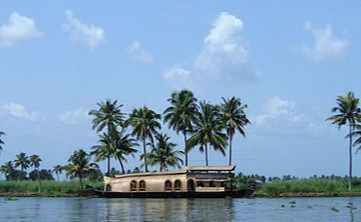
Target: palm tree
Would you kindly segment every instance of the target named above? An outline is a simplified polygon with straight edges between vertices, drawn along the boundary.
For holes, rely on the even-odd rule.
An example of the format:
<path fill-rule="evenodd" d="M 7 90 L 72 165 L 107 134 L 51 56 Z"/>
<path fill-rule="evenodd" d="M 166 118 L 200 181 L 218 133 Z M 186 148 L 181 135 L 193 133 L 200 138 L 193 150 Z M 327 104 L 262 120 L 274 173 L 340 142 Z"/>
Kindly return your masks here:
<path fill-rule="evenodd" d="M 67 171 L 67 175 L 69 175 L 72 177 L 77 177 L 79 178 L 81 194 L 83 194 L 83 178 L 85 177 L 86 173 L 92 170 L 93 169 L 89 162 L 90 157 L 83 149 L 79 149 L 79 150 L 74 151 L 73 156 L 72 154 L 68 160 L 69 164 L 63 167 Z"/>
<path fill-rule="evenodd" d="M 159 115 L 145 106 L 144 107 L 137 109 L 133 109 L 132 113 L 130 114 L 128 119 L 126 122 L 126 126 L 130 125 L 132 128 L 132 136 L 136 136 L 137 139 L 142 141 L 143 143 L 143 154 L 147 153 L 146 150 L 146 140 L 149 139 L 152 145 L 153 143 L 153 136 L 154 134 L 158 134 L 156 130 L 161 128 L 161 124 L 157 121 L 161 119 L 160 113 Z M 144 159 L 145 171 L 148 172 L 147 159 L 145 156 Z"/>
<path fill-rule="evenodd" d="M 95 161 L 97 162 L 107 159 L 107 175 L 111 174 L 110 173 L 110 159 L 111 157 L 114 153 L 114 142 L 112 136 L 111 137 L 112 132 L 111 131 L 108 133 L 103 133 L 103 135 L 100 135 L 100 140 L 98 141 L 99 143 L 98 145 L 94 145 L 91 149 L 94 150 L 89 154 L 95 156 Z"/>
<path fill-rule="evenodd" d="M 4 143 L 0 138 L 0 154 L 2 150 L 2 144 L 4 144 Z M 5 135 L 5 133 L 1 131 L 0 132 L 0 137 L 4 135 Z"/>
<path fill-rule="evenodd" d="M 182 151 L 173 151 L 173 150 L 176 146 L 176 144 L 169 142 L 170 137 L 165 134 L 157 134 L 156 137 L 157 143 L 154 145 L 149 144 L 153 147 L 150 153 L 146 153 L 141 155 L 141 159 L 145 158 L 147 159 L 144 163 L 144 164 L 148 164 L 152 166 L 159 164 L 160 166 L 160 171 L 166 170 L 168 166 L 172 166 L 172 167 L 176 166 L 179 168 L 181 167 L 179 163 L 183 163 L 182 159 L 178 157 L 178 155 L 182 155 L 185 153 Z"/>
<path fill-rule="evenodd" d="M 136 140 L 132 138 L 131 139 L 129 134 L 124 134 L 125 131 L 123 130 L 120 132 L 116 132 L 116 136 L 115 134 L 114 139 L 115 144 L 114 151 L 113 155 L 117 158 L 120 164 L 122 171 L 123 174 L 125 174 L 125 170 L 123 162 L 127 162 L 126 155 L 130 155 L 134 156 L 134 152 L 135 153 L 139 151 L 133 148 L 131 148 L 139 145 L 134 141 Z"/>
<path fill-rule="evenodd" d="M 123 105 L 117 105 L 117 101 L 116 99 L 113 103 L 110 99 L 107 99 L 105 103 L 103 102 L 97 103 L 99 109 L 97 110 L 94 109 L 89 111 L 89 115 L 94 116 L 94 118 L 92 121 L 93 125 L 92 128 L 97 130 L 95 131 L 99 132 L 102 131 L 106 126 L 108 131 L 109 132 L 113 126 L 123 125 L 122 124 L 124 120 L 124 116 L 125 114 L 120 111 L 120 109 Z"/>
<path fill-rule="evenodd" d="M 200 111 L 197 117 L 196 127 L 195 128 L 195 132 L 187 142 L 187 153 L 194 147 L 198 145 L 201 152 L 205 152 L 205 158 L 206 166 L 208 166 L 208 145 L 210 145 L 214 150 L 219 151 L 225 156 L 225 148 L 227 144 L 227 136 L 221 132 L 222 128 L 220 123 L 219 118 L 220 113 L 218 108 L 204 101 L 200 103 Z"/>
<path fill-rule="evenodd" d="M 241 101 L 239 98 L 233 97 L 230 99 L 226 99 L 222 97 L 223 101 L 220 106 L 221 118 L 221 120 L 225 127 L 227 132 L 227 134 L 229 141 L 229 165 L 233 164 L 232 163 L 232 140 L 236 130 L 244 137 L 245 137 L 244 126 L 248 124 L 250 124 L 250 122 L 246 116 L 244 109 L 247 108 L 247 104 L 243 105 L 242 106 Z"/>
<path fill-rule="evenodd" d="M 186 151 L 187 135 L 193 131 L 194 125 L 198 111 L 197 99 L 194 97 L 192 92 L 188 90 L 182 90 L 179 92 L 173 92 L 171 96 L 168 100 L 171 104 L 164 112 L 164 122 L 168 122 L 168 127 L 176 131 L 176 133 L 182 132 L 184 139 L 185 166 L 188 166 L 188 155 Z"/>
<path fill-rule="evenodd" d="M 34 167 L 34 170 L 38 171 L 37 172 L 38 187 L 38 191 L 40 194 L 41 190 L 41 184 L 40 175 L 40 171 L 39 166 L 40 168 L 40 162 L 42 161 L 38 155 L 34 154 L 35 155 L 30 156 L 29 161 L 30 159 L 30 165 Z"/>
<path fill-rule="evenodd" d="M 15 171 L 15 169 L 13 165 L 12 161 L 7 161 L 9 162 L 5 162 L 0 168 L 0 171 L 4 174 L 7 181 L 8 181 L 13 178 L 12 177 Z"/>
<path fill-rule="evenodd" d="M 59 183 L 59 174 L 62 173 L 63 169 L 63 166 L 59 165 L 55 165 L 57 166 L 54 166 L 52 171 L 57 175 L 57 180 Z"/>
<path fill-rule="evenodd" d="M 29 167 L 30 163 L 28 156 L 26 156 L 26 154 L 22 152 L 17 155 L 16 156 L 17 159 L 14 161 L 15 165 L 15 169 L 16 168 L 20 166 L 22 172 L 23 171 L 25 170 Z"/>
<path fill-rule="evenodd" d="M 361 111 L 359 107 L 358 108 L 359 103 L 359 99 L 355 97 L 353 92 L 348 92 L 346 96 L 338 96 L 336 101 L 338 105 L 330 110 L 334 113 L 337 112 L 338 114 L 329 117 L 325 120 L 329 120 L 333 121 L 332 124 L 337 124 L 339 130 L 342 125 L 348 124 L 349 128 L 348 139 L 349 137 L 349 176 L 348 180 L 349 186 L 348 188 L 351 192 L 352 168 L 352 145 L 353 132 L 355 128 L 356 122 L 361 120 Z"/>

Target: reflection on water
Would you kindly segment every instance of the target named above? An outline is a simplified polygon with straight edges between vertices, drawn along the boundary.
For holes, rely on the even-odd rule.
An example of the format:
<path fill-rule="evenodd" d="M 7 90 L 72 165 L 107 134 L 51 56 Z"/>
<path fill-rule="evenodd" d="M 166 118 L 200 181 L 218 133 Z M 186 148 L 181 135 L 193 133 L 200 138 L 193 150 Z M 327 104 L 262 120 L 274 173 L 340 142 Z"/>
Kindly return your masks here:
<path fill-rule="evenodd" d="M 217 221 L 233 221 L 233 199 L 108 199 L 104 201 L 104 206 L 105 218 L 110 221 L 111 219 L 128 220 L 130 219 L 138 221 L 155 221 L 153 220 L 162 221 L 208 221 L 212 220 Z"/>
<path fill-rule="evenodd" d="M 348 221 L 352 222 L 361 221 L 361 197 L 354 198 L 283 198 L 267 199 L 263 198 L 251 199 L 137 199 L 111 199 L 89 198 L 20 198 L 15 201 L 6 201 L 0 198 L 0 221 L 127 221 L 131 220 L 136 221 L 227 221 L 320 221 Z"/>

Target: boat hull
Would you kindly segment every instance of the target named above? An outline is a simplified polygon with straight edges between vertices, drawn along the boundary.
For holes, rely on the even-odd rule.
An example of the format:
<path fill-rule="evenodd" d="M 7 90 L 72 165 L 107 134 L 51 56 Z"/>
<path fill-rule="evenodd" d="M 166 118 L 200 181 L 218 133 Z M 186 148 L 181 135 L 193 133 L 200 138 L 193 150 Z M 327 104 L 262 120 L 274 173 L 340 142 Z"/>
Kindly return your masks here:
<path fill-rule="evenodd" d="M 227 198 L 225 197 L 238 198 L 249 197 L 253 193 L 253 189 L 246 189 L 242 190 L 233 191 L 215 192 L 111 192 L 95 190 L 88 190 L 88 194 L 99 196 L 97 197 L 112 198 Z"/>

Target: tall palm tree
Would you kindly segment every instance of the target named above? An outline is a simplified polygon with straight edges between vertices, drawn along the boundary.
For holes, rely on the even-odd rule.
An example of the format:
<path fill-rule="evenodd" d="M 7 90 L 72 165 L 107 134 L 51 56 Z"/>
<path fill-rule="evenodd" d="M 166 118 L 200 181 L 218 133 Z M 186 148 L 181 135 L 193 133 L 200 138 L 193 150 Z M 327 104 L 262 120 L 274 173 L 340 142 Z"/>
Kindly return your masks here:
<path fill-rule="evenodd" d="M 107 133 L 103 133 L 103 135 L 100 135 L 99 143 L 100 144 L 95 145 L 90 149 L 94 150 L 89 154 L 95 156 L 95 161 L 97 162 L 107 159 L 107 175 L 111 174 L 110 173 L 110 160 L 115 150 L 114 146 L 114 142 L 115 142 L 112 137 L 112 131 L 111 131 Z"/>
<path fill-rule="evenodd" d="M 359 103 L 359 99 L 355 97 L 353 92 L 348 92 L 346 96 L 338 96 L 336 101 L 338 106 L 332 108 L 331 111 L 338 114 L 329 117 L 325 120 L 329 120 L 333 121 L 332 124 L 337 124 L 339 129 L 342 125 L 348 124 L 349 128 L 349 134 L 348 132 L 349 142 L 349 176 L 348 181 L 349 185 L 348 189 L 351 190 L 352 186 L 351 184 L 352 176 L 352 145 L 353 132 L 355 128 L 356 122 L 361 120 L 361 109 L 358 107 Z"/>
<path fill-rule="evenodd" d="M 132 128 L 132 132 L 131 134 L 143 142 L 143 153 L 147 153 L 146 148 L 146 140 L 149 139 L 152 145 L 153 143 L 153 135 L 154 135 L 158 134 L 156 130 L 161 128 L 161 124 L 157 121 L 161 119 L 161 115 L 156 113 L 148 108 L 149 107 L 144 106 L 144 107 L 137 109 L 133 109 L 133 110 L 126 122 L 127 127 L 129 124 Z M 148 172 L 147 159 L 145 156 L 144 159 L 145 171 Z"/>
<path fill-rule="evenodd" d="M 22 152 L 17 155 L 16 154 L 16 158 L 18 159 L 14 160 L 15 166 L 14 164 L 15 168 L 16 168 L 20 166 L 21 170 L 24 171 L 29 167 L 30 163 L 30 161 L 28 157 L 25 153 Z"/>
<path fill-rule="evenodd" d="M 206 166 L 208 166 L 208 146 L 212 146 L 214 150 L 219 151 L 225 156 L 225 148 L 227 144 L 227 138 L 226 134 L 222 133 L 222 126 L 219 120 L 220 113 L 218 107 L 204 101 L 200 102 L 200 103 L 200 111 L 197 117 L 196 127 L 195 128 L 195 132 L 187 142 L 187 152 L 194 147 L 198 145 L 201 152 L 205 152 L 205 158 Z"/>
<path fill-rule="evenodd" d="M 150 153 L 146 153 L 141 155 L 142 160 L 144 158 L 148 159 L 144 163 L 144 164 L 148 164 L 152 166 L 159 164 L 160 166 L 160 171 L 166 170 L 168 166 L 172 166 L 172 167 L 176 166 L 180 169 L 180 163 L 184 164 L 183 163 L 182 159 L 178 157 L 178 155 L 182 155 L 185 153 L 182 151 L 173 151 L 173 150 L 176 146 L 176 144 L 169 142 L 170 137 L 165 134 L 157 134 L 156 137 L 157 143 L 154 145 L 149 144 L 153 147 Z"/>
<path fill-rule="evenodd" d="M 2 144 L 4 144 L 4 143 L 0 138 L 0 154 L 2 150 Z M 4 135 L 5 135 L 5 133 L 1 131 L 0 132 L 0 137 Z"/>
<path fill-rule="evenodd" d="M 7 161 L 9 162 L 5 162 L 0 168 L 0 171 L 4 174 L 7 181 L 11 180 L 13 175 L 15 171 L 15 169 L 13 165 L 12 161 Z"/>
<path fill-rule="evenodd" d="M 40 175 L 40 171 L 39 166 L 40 168 L 40 162 L 42 161 L 38 155 L 35 154 L 29 157 L 30 165 L 34 167 L 34 170 L 38 171 L 37 172 L 38 187 L 38 191 L 40 194 L 41 190 L 41 184 Z"/>
<path fill-rule="evenodd" d="M 89 115 L 94 116 L 94 118 L 92 121 L 93 125 L 92 128 L 97 130 L 95 131 L 99 132 L 101 131 L 106 127 L 109 133 L 112 127 L 120 125 L 123 123 L 125 114 L 120 111 L 122 104 L 121 105 L 117 105 L 117 101 L 116 99 L 113 103 L 110 99 L 107 99 L 105 103 L 103 102 L 97 103 L 98 107 L 98 111 L 94 109 L 89 111 Z"/>
<path fill-rule="evenodd" d="M 89 162 L 90 157 L 83 149 L 79 149 L 79 150 L 74 151 L 73 156 L 72 154 L 68 160 L 69 164 L 63 167 L 67 171 L 67 175 L 69 175 L 72 177 L 77 177 L 79 178 L 81 194 L 83 194 L 83 179 L 88 172 L 92 170 L 92 168 Z"/>
<path fill-rule="evenodd" d="M 59 174 L 62 173 L 63 169 L 63 166 L 59 165 L 55 165 L 57 166 L 54 166 L 52 171 L 57 175 L 57 180 L 59 183 Z"/>
<path fill-rule="evenodd" d="M 243 105 L 242 106 L 241 101 L 239 98 L 233 97 L 230 99 L 226 99 L 222 97 L 223 101 L 220 106 L 221 117 L 221 121 L 224 125 L 226 129 L 227 134 L 229 141 L 229 165 L 233 164 L 232 163 L 232 140 L 236 130 L 244 137 L 245 137 L 244 126 L 248 124 L 250 124 L 250 122 L 246 116 L 244 109 L 247 108 L 247 104 Z"/>
<path fill-rule="evenodd" d="M 139 151 L 133 148 L 134 147 L 139 145 L 134 141 L 136 140 L 132 138 L 131 139 L 129 134 L 125 134 L 124 132 L 125 132 L 123 129 L 122 131 L 118 132 L 114 135 L 114 140 L 115 144 L 114 151 L 113 155 L 117 158 L 120 164 L 122 171 L 123 174 L 125 174 L 125 170 L 123 162 L 127 162 L 127 160 L 125 156 L 130 155 L 134 156 L 134 152 L 135 153 Z"/>
<path fill-rule="evenodd" d="M 176 131 L 176 133 L 182 132 L 184 139 L 184 148 L 185 162 L 185 166 L 188 166 L 188 155 L 186 151 L 187 135 L 193 131 L 194 125 L 196 120 L 196 116 L 198 112 L 198 105 L 196 104 L 197 100 L 193 95 L 192 91 L 186 90 L 182 90 L 178 92 L 173 92 L 171 96 L 168 100 L 171 104 L 164 112 L 164 122 L 168 122 L 168 127 Z"/>

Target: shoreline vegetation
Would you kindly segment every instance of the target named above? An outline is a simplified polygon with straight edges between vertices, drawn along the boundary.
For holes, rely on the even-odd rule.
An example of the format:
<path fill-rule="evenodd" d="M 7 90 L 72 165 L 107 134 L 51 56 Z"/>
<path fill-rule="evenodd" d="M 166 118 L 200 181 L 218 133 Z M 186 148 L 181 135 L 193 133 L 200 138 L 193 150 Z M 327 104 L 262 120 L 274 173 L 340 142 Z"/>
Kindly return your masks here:
<path fill-rule="evenodd" d="M 240 173 L 236 177 L 234 185 L 241 188 L 248 187 L 253 187 L 255 191 L 250 198 L 286 198 L 309 197 L 361 197 L 361 178 L 353 178 L 352 183 L 353 187 L 351 191 L 348 190 L 348 177 L 329 176 L 313 177 L 305 179 L 305 178 L 300 179 L 295 177 L 285 176 L 282 179 L 277 177 L 270 177 L 266 182 L 265 177 L 255 175 L 247 176 Z M 84 197 L 88 196 L 86 192 L 83 196 L 78 183 L 76 180 L 68 181 L 63 181 L 47 180 L 41 181 L 42 185 L 42 191 L 38 193 L 38 185 L 37 181 L 29 180 L 14 180 L 10 181 L 0 181 L 0 196 L 5 198 L 10 197 Z M 83 183 L 89 185 L 96 189 L 101 190 L 103 189 L 103 181 L 88 181 L 88 180 Z"/>

